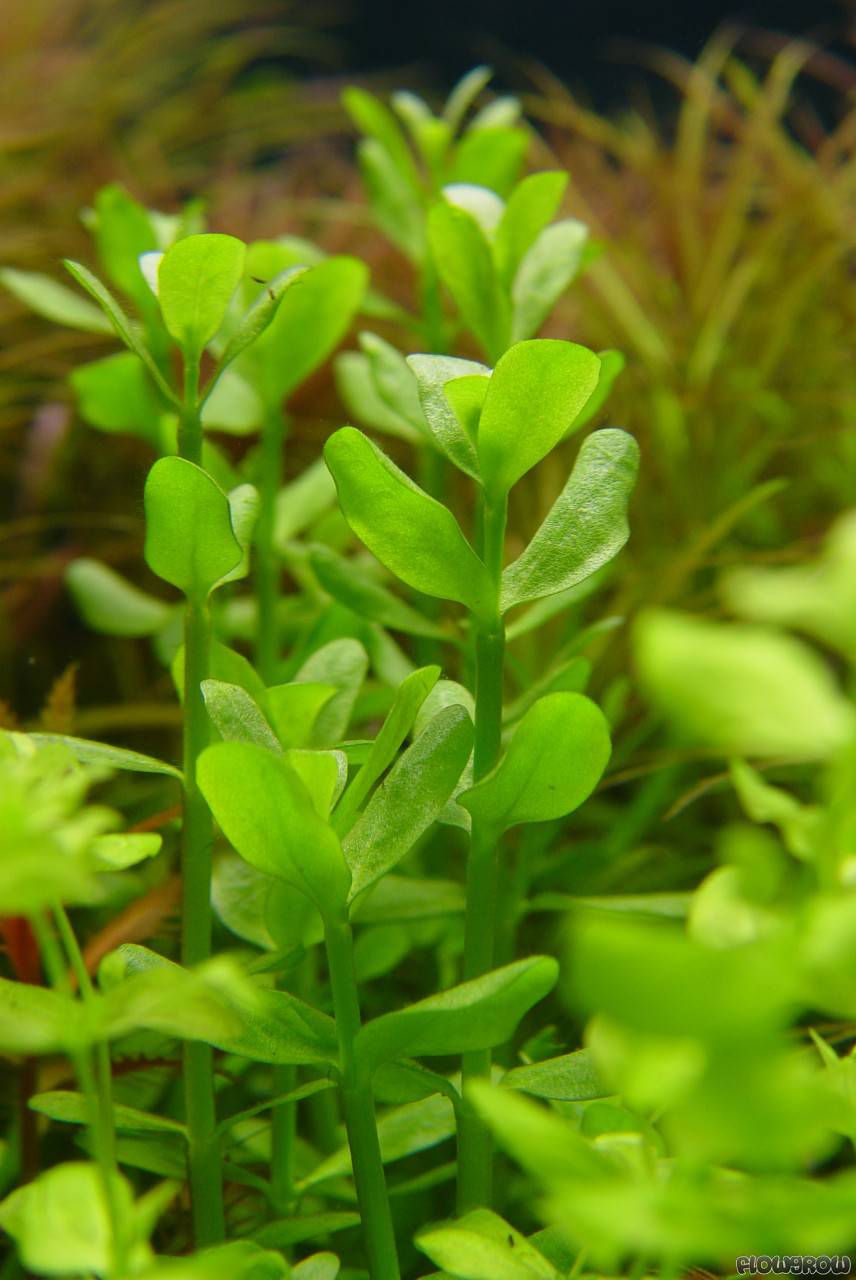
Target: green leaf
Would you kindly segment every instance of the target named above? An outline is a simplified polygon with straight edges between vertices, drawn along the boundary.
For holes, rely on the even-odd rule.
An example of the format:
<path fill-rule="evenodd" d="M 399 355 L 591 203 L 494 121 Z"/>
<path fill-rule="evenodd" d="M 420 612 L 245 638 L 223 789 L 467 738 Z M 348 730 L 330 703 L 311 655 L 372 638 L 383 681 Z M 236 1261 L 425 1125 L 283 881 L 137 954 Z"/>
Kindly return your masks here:
<path fill-rule="evenodd" d="M 573 1053 L 515 1068 L 507 1072 L 502 1079 L 503 1086 L 513 1088 L 538 1097 L 560 1101 L 582 1101 L 609 1096 L 610 1090 L 599 1080 L 589 1049 L 582 1049 Z"/>
<path fill-rule="evenodd" d="M 127 350 L 78 367 L 70 374 L 70 382 L 76 394 L 81 415 L 90 425 L 109 432 L 129 432 L 138 436 L 160 451 L 163 433 L 164 403 L 158 395 L 144 364 L 136 354 Z"/>
<path fill-rule="evenodd" d="M 364 1025 L 357 1034 L 355 1052 L 364 1066 L 372 1071 L 382 1063 L 404 1056 L 438 1056 L 490 1048 L 507 1041 L 526 1012 L 552 990 L 558 976 L 558 964 L 553 958 L 537 956 L 518 961 L 398 1011 L 383 1015 Z"/>
<path fill-rule="evenodd" d="M 291 395 L 332 353 L 344 337 L 359 306 L 368 281 L 368 273 L 364 264 L 351 257 L 331 257 L 303 272 L 299 280 L 285 294 L 271 323 L 255 343 L 248 355 L 258 370 L 258 387 L 268 406 L 277 406 Z"/>
<path fill-rule="evenodd" d="M 474 127 L 475 121 L 456 148 L 448 178 L 449 182 L 470 182 L 490 188 L 506 199 L 517 181 L 529 141 L 526 131 L 520 128 Z"/>
<path fill-rule="evenodd" d="M 174 614 L 174 609 L 164 602 L 142 591 L 106 565 L 93 559 L 82 557 L 71 562 L 65 573 L 65 582 L 81 616 L 89 627 L 104 634 L 133 637 L 154 635 L 165 627 Z"/>
<path fill-rule="evenodd" d="M 323 459 L 319 458 L 307 468 L 293 481 L 282 489 L 277 496 L 274 532 L 274 541 L 277 548 L 282 550 L 286 544 L 335 504 L 335 486 Z"/>
<path fill-rule="evenodd" d="M 454 1222 L 433 1226 L 418 1233 L 414 1242 L 435 1264 L 457 1280 L 560 1280 L 560 1273 L 527 1239 L 496 1214 L 487 1209 L 475 1209 Z"/>
<path fill-rule="evenodd" d="M 774 823 L 781 833 L 784 844 L 793 855 L 810 861 L 816 853 L 823 815 L 818 807 L 804 805 L 788 792 L 767 783 L 758 772 L 742 760 L 731 760 L 730 768 L 731 779 L 744 810 L 754 823 Z"/>
<path fill-rule="evenodd" d="M 333 1254 L 329 1252 L 319 1252 L 304 1259 L 292 1268 L 291 1280 L 336 1280 L 339 1275 L 340 1267 L 339 1259 Z"/>
<path fill-rule="evenodd" d="M 352 874 L 349 902 L 403 858 L 419 837 L 426 831 L 450 797 L 470 755 L 473 733 L 472 723 L 464 708 L 454 706 L 440 713 L 399 759 L 344 840 L 342 847 Z"/>
<path fill-rule="evenodd" d="M 477 441 L 480 418 L 489 385 L 489 378 L 478 375 L 472 375 L 453 379 L 445 384 L 444 391 L 445 396 L 452 409 L 455 416 L 469 438 L 473 441 Z"/>
<path fill-rule="evenodd" d="M 421 490 L 359 431 L 346 427 L 333 434 L 325 448 L 325 458 L 335 481 L 344 516 L 355 533 L 384 565 L 409 585 L 429 595 L 459 601 L 475 612 L 484 610 L 492 592 L 488 572 L 465 539 L 452 513 Z"/>
<path fill-rule="evenodd" d="M 103 312 L 81 298 L 73 291 L 58 283 L 47 275 L 3 267 L 0 271 L 0 281 L 16 298 L 38 314 L 56 323 L 72 328 L 99 334 L 111 334 L 114 328 Z"/>
<path fill-rule="evenodd" d="M 81 264 L 66 258 L 63 264 L 73 277 L 98 303 L 120 340 L 141 359 L 156 384 L 168 401 L 177 406 L 179 402 L 174 392 L 166 381 L 141 337 L 138 324 L 130 320 L 114 296 L 94 274 Z"/>
<path fill-rule="evenodd" d="M 366 138 L 358 144 L 358 159 L 362 178 L 376 222 L 389 239 L 413 262 L 420 263 L 425 253 L 423 217 L 420 196 L 397 167 L 389 153 L 375 138 Z"/>
<path fill-rule="evenodd" d="M 0 1225 L 15 1240 L 21 1262 L 28 1270 L 47 1275 L 97 1274 L 103 1276 L 112 1275 L 114 1247 L 110 1216 L 101 1173 L 96 1165 L 82 1162 L 66 1162 L 46 1171 L 8 1196 L 0 1205 Z M 133 1204 L 129 1185 L 123 1177 L 111 1173 L 113 1192 L 122 1221 L 131 1225 L 133 1221 Z"/>
<path fill-rule="evenodd" d="M 213 724 L 224 740 L 254 743 L 276 754 L 282 754 L 281 744 L 268 723 L 261 709 L 246 690 L 237 685 L 214 679 L 202 680 L 201 687 L 207 710 Z"/>
<path fill-rule="evenodd" d="M 419 191 L 419 181 L 412 155 L 399 125 L 394 116 L 384 104 L 372 94 L 352 85 L 342 93 L 342 105 L 361 133 L 380 144 L 392 160 L 398 173 L 414 191 Z"/>
<path fill-rule="evenodd" d="M 135 1280 L 298 1280 L 296 1271 L 290 1269 L 281 1254 L 265 1251 L 249 1240 L 240 1240 L 195 1252 L 192 1256 L 178 1257 L 160 1257 L 153 1268 L 135 1274 Z M 249 1180 L 249 1173 L 233 1166 L 229 1173 L 230 1179 L 238 1181 L 238 1174 Z M 299 1280 L 315 1280 L 308 1275 Z M 320 1274 L 317 1280 L 326 1280 Z"/>
<path fill-rule="evenodd" d="M 143 832 L 111 833 L 96 837 L 92 846 L 92 851 L 99 869 L 114 870 L 123 870 L 157 855 L 161 851 L 163 840 L 160 834 Z"/>
<path fill-rule="evenodd" d="M 226 367 L 208 386 L 200 405 L 200 419 L 204 429 L 239 436 L 250 435 L 260 430 L 264 424 L 265 410 L 260 396 L 247 377 L 236 368 Z"/>
<path fill-rule="evenodd" d="M 181 780 L 183 776 L 180 770 L 169 764 L 156 758 L 110 744 L 73 737 L 68 735 L 45 733 L 32 733 L 27 736 L 39 745 L 60 744 L 66 747 L 77 761 L 133 772 L 162 774 Z"/>
<path fill-rule="evenodd" d="M 503 496 L 529 470 L 548 454 L 561 439 L 594 390 L 598 380 L 599 360 L 594 353 L 576 344 L 552 339 L 535 340 L 515 344 L 498 362 L 490 380 L 479 424 L 478 447 L 480 471 L 485 488 L 492 496 Z"/>
<path fill-rule="evenodd" d="M 94 230 L 99 259 L 113 283 L 141 306 L 152 300 L 152 295 L 140 269 L 140 256 L 159 248 L 157 237 L 148 211 L 140 205 L 118 184 L 110 184 L 98 190 L 94 202 Z"/>
<path fill-rule="evenodd" d="M 376 385 L 372 365 L 367 355 L 361 352 L 346 351 L 336 357 L 334 369 L 337 391 L 349 415 L 362 424 L 384 434 L 388 434 L 415 444 L 422 439 L 421 434 L 382 398 Z"/>
<path fill-rule="evenodd" d="M 317 811 L 310 794 L 293 767 L 285 760 L 256 745 L 240 742 L 226 742 L 207 748 L 199 759 L 199 785 L 225 835 L 240 855 L 261 871 L 285 880 L 309 896 L 323 914 L 343 905 L 350 889 L 350 874 L 337 837 Z"/>
<path fill-rule="evenodd" d="M 467 112 L 471 107 L 481 91 L 486 87 L 493 75 L 493 69 L 486 65 L 478 65 L 465 74 L 453 88 L 448 98 L 443 111 L 443 117 L 453 133 L 458 131 Z"/>
<path fill-rule="evenodd" d="M 807 759 L 829 757 L 851 741 L 856 723 L 853 706 L 838 687 L 829 669 L 813 651 L 792 637 L 761 626 L 716 623 L 671 611 L 649 610 L 639 616 L 635 629 L 635 657 L 642 684 L 649 698 L 692 740 L 729 754 L 768 756 L 784 755 Z"/>
<path fill-rule="evenodd" d="M 342 692 L 333 684 L 302 682 L 294 682 L 271 687 L 267 691 L 267 712 L 281 744 L 286 748 L 309 746 L 313 740 L 315 724 L 322 709 L 334 696 L 342 698 Z M 335 713 L 338 719 L 347 708 L 342 709 L 341 702 Z M 326 729 L 322 726 L 319 736 L 326 737 Z M 333 675 L 332 668 L 328 668 Z"/>
<path fill-rule="evenodd" d="M 221 327 L 229 304 L 244 273 L 246 246 L 235 237 L 214 233 L 186 236 L 176 243 L 165 253 L 158 270 L 158 297 L 166 329 L 191 361 L 198 360 L 205 348 Z"/>
<path fill-rule="evenodd" d="M 561 171 L 535 173 L 526 177 L 512 190 L 496 234 L 494 250 L 499 276 L 505 288 L 510 289 L 513 279 L 522 260 L 543 230 L 550 224 L 558 209 L 568 182 L 568 173 Z"/>
<path fill-rule="evenodd" d="M 87 1100 L 83 1094 L 72 1091 L 55 1090 L 34 1094 L 29 1101 L 30 1108 L 39 1113 L 59 1122 L 83 1125 L 89 1124 L 90 1116 Z M 117 1130 L 128 1132 L 158 1132 L 185 1137 L 187 1132 L 185 1125 L 174 1120 L 118 1103 L 112 1105 L 113 1122 Z"/>
<path fill-rule="evenodd" d="M 570 814 L 591 794 L 603 774 L 611 749 L 608 723 L 596 704 L 581 694 L 558 692 L 543 697 L 530 708 L 519 722 L 506 752 L 495 769 L 472 788 L 458 797 L 458 802 L 483 822 L 501 831 L 520 823 L 547 821 Z"/>
<path fill-rule="evenodd" d="M 228 500 L 231 528 L 242 553 L 239 563 L 217 581 L 217 587 L 239 580 L 249 574 L 250 555 L 254 531 L 260 508 L 259 494 L 253 485 L 245 483 L 230 490 L 227 496 Z"/>
<path fill-rule="evenodd" d="M 344 737 L 353 712 L 357 697 L 367 672 L 368 658 L 364 648 L 357 640 L 346 637 L 331 642 L 316 650 L 299 669 L 295 678 L 297 683 L 332 686 L 337 690 L 332 697 L 325 699 L 315 718 L 307 745 L 317 747 L 338 745 Z"/>
<path fill-rule="evenodd" d="M 597 386 L 587 402 L 568 429 L 566 437 L 577 432 L 591 421 L 600 413 L 608 398 L 617 379 L 625 367 L 627 361 L 621 352 L 610 348 L 597 353 L 600 360 L 600 368 Z"/>
<path fill-rule="evenodd" d="M 224 372 L 232 362 L 264 333 L 273 321 L 284 295 L 305 273 L 306 267 L 289 267 L 270 281 L 242 317 L 234 331 L 230 336 L 219 358 L 216 370 L 209 385 L 209 392 L 214 388 Z"/>
<path fill-rule="evenodd" d="M 122 945 L 114 955 L 130 977 L 111 990 L 113 1029 L 146 1025 L 181 1038 L 202 1039 L 226 1051 L 254 1061 L 285 1065 L 336 1064 L 339 1060 L 334 1020 L 287 993 L 251 985 L 232 964 L 224 965 L 222 957 L 191 972 L 142 946 Z"/>
<path fill-rule="evenodd" d="M 606 429 L 593 433 L 584 441 L 565 487 L 522 555 L 503 571 L 501 606 L 503 612 L 520 604 L 562 592 L 585 580 L 616 556 L 628 539 L 627 507 L 638 471 L 639 450 L 634 438 L 621 430 Z"/>
<path fill-rule="evenodd" d="M 493 243 L 495 233 L 505 211 L 505 203 L 495 192 L 484 186 L 466 182 L 446 184 L 442 190 L 442 196 L 449 204 L 470 214 L 482 231 L 489 244 Z"/>
<path fill-rule="evenodd" d="M 149 471 L 145 488 L 146 527 L 145 558 L 152 571 L 193 599 L 202 600 L 227 575 L 242 562 L 243 550 L 233 528 L 231 507 L 227 496 L 203 469 L 182 458 L 173 456 L 159 459 Z"/>
<path fill-rule="evenodd" d="M 352 918 L 360 923 L 373 923 L 443 919 L 463 912 L 465 904 L 462 886 L 454 881 L 427 879 L 389 874 L 379 881 L 354 904 L 351 914 Z"/>
<path fill-rule="evenodd" d="M 579 272 L 583 262 L 588 230 L 585 225 L 575 220 L 566 220 L 545 228 L 521 261 L 512 285 L 512 340 L 516 342 L 529 338 L 538 331 L 558 299 Z"/>
<path fill-rule="evenodd" d="M 80 1006 L 70 997 L 39 986 L 0 978 L 0 1049 L 8 1055 L 41 1055 L 71 1048 L 79 1048 L 85 1040 L 86 1028 L 81 1025 Z"/>
<path fill-rule="evenodd" d="M 430 1149 L 453 1135 L 455 1131 L 455 1118 L 451 1103 L 447 1097 L 435 1094 L 427 1098 L 395 1108 L 380 1117 L 377 1125 L 383 1163 L 391 1163 L 421 1151 Z M 346 1145 L 327 1157 L 297 1184 L 297 1189 L 301 1191 L 332 1178 L 347 1176 L 351 1171 L 350 1148 Z"/>
<path fill-rule="evenodd" d="M 415 635 L 446 639 L 448 634 L 439 626 L 399 599 L 371 574 L 364 570 L 352 560 L 346 560 L 327 547 L 318 546 L 311 549 L 310 563 L 322 587 L 337 600 L 359 615 L 393 630 Z"/>
<path fill-rule="evenodd" d="M 424 417 L 437 445 L 456 466 L 475 479 L 479 478 L 475 439 L 470 437 L 456 416 L 445 394 L 446 385 L 456 379 L 478 375 L 486 379 L 490 377 L 490 369 L 476 362 L 442 355 L 412 355 L 406 359 L 416 378 Z"/>
<path fill-rule="evenodd" d="M 373 383 L 377 393 L 386 405 L 409 425 L 420 439 L 424 437 L 426 424 L 420 401 L 418 385 L 405 357 L 389 343 L 369 332 L 359 334 L 360 345 L 369 362 Z"/>
<path fill-rule="evenodd" d="M 444 201 L 437 204 L 430 210 L 427 223 L 429 244 L 441 278 L 452 295 L 466 326 L 478 340 L 491 362 L 497 361 L 509 344 L 511 336 L 511 321 L 508 302 L 499 284 L 490 247 L 480 227 L 471 214 Z"/>
<path fill-rule="evenodd" d="M 381 728 L 371 746 L 369 756 L 352 781 L 336 810 L 334 817 L 334 827 L 340 834 L 348 830 L 354 816 L 362 806 L 371 789 L 394 760 L 400 747 L 415 723 L 418 712 L 440 676 L 440 667 L 428 666 L 412 672 L 398 687 L 391 707 Z"/>

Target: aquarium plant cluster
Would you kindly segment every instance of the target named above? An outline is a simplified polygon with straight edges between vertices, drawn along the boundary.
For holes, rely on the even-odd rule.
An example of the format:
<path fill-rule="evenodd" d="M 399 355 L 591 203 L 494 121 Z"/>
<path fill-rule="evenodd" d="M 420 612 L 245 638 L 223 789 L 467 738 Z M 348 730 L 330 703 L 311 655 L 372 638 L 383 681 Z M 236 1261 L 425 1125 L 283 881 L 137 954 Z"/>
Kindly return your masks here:
<path fill-rule="evenodd" d="M 199 206 L 155 213 L 112 184 L 86 210 L 94 266 L 66 260 L 66 281 L 6 268 L 2 283 L 48 320 L 113 341 L 111 353 L 75 369 L 70 383 L 93 449 L 110 450 L 118 434 L 136 437 L 152 459 L 142 490 L 145 569 L 129 578 L 88 556 L 67 565 L 66 589 L 83 621 L 115 646 L 150 646 L 179 707 L 181 748 L 171 759 L 46 728 L 0 735 L 0 897 L 7 962 L 0 983 L 0 1036 L 6 1095 L 0 1223 L 12 1246 L 1 1274 L 177 1280 L 398 1280 L 402 1277 L 515 1280 L 733 1272 L 740 1255 L 844 1254 L 856 1244 L 856 1061 L 851 1055 L 856 1013 L 856 722 L 850 666 L 856 655 L 856 527 L 845 512 L 811 564 L 730 567 L 715 617 L 649 605 L 630 619 L 619 612 L 634 487 L 647 466 L 632 435 L 605 422 L 623 355 L 580 345 L 556 326 L 555 306 L 608 247 L 562 211 L 568 174 L 528 168 L 531 133 L 514 98 L 483 99 L 489 73 L 480 67 L 460 82 L 438 115 L 417 95 L 345 91 L 369 208 L 415 284 L 411 310 L 374 288 L 364 263 L 289 235 L 251 243 L 206 229 Z M 291 404 L 332 358 L 342 418 L 305 469 L 292 466 Z M 689 869 L 637 876 L 652 822 L 717 800 L 725 817 L 712 836 L 687 824 Z M 634 655 L 629 672 L 601 675 L 597 663 L 620 634 Z M 628 760 L 648 743 L 653 764 L 629 777 Z M 707 768 L 687 793 L 685 762 Z"/>

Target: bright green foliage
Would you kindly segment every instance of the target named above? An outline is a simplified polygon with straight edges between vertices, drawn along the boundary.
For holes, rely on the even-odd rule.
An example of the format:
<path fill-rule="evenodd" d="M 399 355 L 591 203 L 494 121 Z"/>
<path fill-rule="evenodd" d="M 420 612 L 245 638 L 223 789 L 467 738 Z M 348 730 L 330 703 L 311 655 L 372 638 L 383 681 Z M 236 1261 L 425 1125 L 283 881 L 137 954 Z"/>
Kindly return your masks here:
<path fill-rule="evenodd" d="M 242 504 L 242 530 L 238 529 L 228 497 L 204 470 L 183 459 L 173 457 L 159 460 L 150 471 L 145 490 L 147 525 L 145 554 L 150 569 L 192 598 L 202 599 L 241 564 L 246 543 L 239 534 L 246 531 L 247 504 Z"/>
<path fill-rule="evenodd" d="M 15 1239 L 24 1266 L 42 1275 L 64 1275 L 94 1272 L 100 1275 L 110 1274 L 113 1266 L 113 1235 L 103 1186 L 96 1164 L 73 1162 L 59 1165 L 47 1171 L 32 1183 L 13 1192 L 0 1206 L 0 1225 Z M 130 1185 L 124 1178 L 115 1177 L 113 1194 L 118 1198 L 123 1219 L 132 1230 L 136 1225 Z M 148 1261 L 150 1254 L 145 1244 L 137 1239 L 134 1259 L 136 1268 Z"/>
<path fill-rule="evenodd" d="M 511 324 L 510 306 L 497 281 L 490 247 L 480 226 L 471 214 L 444 200 L 432 209 L 428 223 L 429 244 L 440 273 L 451 293 L 466 325 L 474 334 L 491 361 L 495 361 L 509 344 Z"/>
<path fill-rule="evenodd" d="M 446 633 L 437 625 L 398 598 L 371 573 L 363 571 L 352 561 L 347 561 L 328 548 L 318 547 L 311 552 L 311 565 L 321 585 L 335 598 L 359 615 L 393 630 L 414 635 L 445 639 Z"/>
<path fill-rule="evenodd" d="M 108 634 L 127 636 L 143 636 L 155 634 L 165 626 L 173 614 L 169 605 L 140 590 L 107 566 L 91 558 L 81 558 L 72 562 L 66 571 L 65 581 L 85 622 L 95 630 Z"/>
<path fill-rule="evenodd" d="M 428 829 L 448 799 L 462 773 L 472 748 L 472 724 L 466 711 L 460 707 L 449 707 L 437 715 L 392 768 L 343 842 L 344 853 L 351 869 L 351 900 L 402 859 L 418 838 Z"/>
<path fill-rule="evenodd" d="M 589 577 L 619 553 L 628 538 L 627 507 L 638 470 L 638 447 L 631 436 L 614 428 L 593 433 L 583 442 L 576 463 L 560 495 L 521 556 L 505 569 L 502 580 L 502 609 L 506 610 L 522 603 L 566 590 Z"/>
<path fill-rule="evenodd" d="M 507 750 L 495 770 L 457 798 L 471 814 L 499 831 L 521 823 L 547 821 L 570 813 L 588 797 L 599 781 L 610 755 L 611 746 L 607 722 L 597 705 L 583 695 L 567 692 L 557 692 L 539 699 L 521 719 Z"/>
<path fill-rule="evenodd" d="M 586 1101 L 608 1095 L 608 1087 L 599 1079 L 589 1050 L 582 1049 L 573 1053 L 523 1066 L 514 1068 L 506 1073 L 502 1081 L 503 1085 L 542 1098 L 560 1101 Z"/>
<path fill-rule="evenodd" d="M 457 1221 L 432 1227 L 419 1233 L 415 1242 L 443 1272 L 462 1280 L 559 1280 L 559 1272 L 529 1241 L 500 1217 L 488 1210 L 483 1209 L 470 1212 Z"/>
<path fill-rule="evenodd" d="M 575 344 L 554 340 L 536 340 L 518 344 L 500 359 L 491 377 L 478 426 L 478 453 L 481 478 L 488 493 L 499 496 L 508 492 L 517 480 L 547 455 L 564 436 L 597 384 L 599 361 L 593 353 Z"/>
<path fill-rule="evenodd" d="M 357 1036 L 356 1050 L 362 1062 L 371 1070 L 385 1061 L 404 1056 L 437 1056 L 489 1047 L 506 1041 L 525 1012 L 551 990 L 558 977 L 558 963 L 550 957 L 532 957 L 497 970 L 399 1011 L 383 1015 L 365 1026 Z"/>
<path fill-rule="evenodd" d="M 496 230 L 494 250 L 498 273 L 501 281 L 506 288 L 511 284 L 523 259 L 541 233 L 552 221 L 557 212 L 568 181 L 568 175 L 563 172 L 543 172 L 527 176 L 515 187 L 508 200 Z"/>
<path fill-rule="evenodd" d="M 78 398 L 80 412 L 89 424 L 109 432 L 129 431 L 146 440 L 157 449 L 161 446 L 164 412 L 163 400 L 157 393 L 144 364 L 138 356 L 128 350 L 82 366 L 72 373 L 70 382 Z"/>
<path fill-rule="evenodd" d="M 427 495 L 362 434 L 351 428 L 342 428 L 326 443 L 325 458 L 335 481 L 342 509 L 351 527 L 378 559 L 409 585 L 426 594 L 459 601 L 478 613 L 491 592 L 485 569 L 465 539 L 453 515 L 437 501 Z"/>
<path fill-rule="evenodd" d="M 221 327 L 230 301 L 243 275 L 246 246 L 234 237 L 220 234 L 203 233 L 180 240 L 165 254 L 158 267 L 158 298 L 166 329 L 191 361 L 199 360 L 202 352 Z"/>
<path fill-rule="evenodd" d="M 109 320 L 102 310 L 88 303 L 72 290 L 54 281 L 51 277 L 36 273 L 4 268 L 0 272 L 0 282 L 17 298 L 38 314 L 61 325 L 99 334 L 110 334 L 113 330 Z"/>
<path fill-rule="evenodd" d="M 821 659 L 799 641 L 762 626 L 718 624 L 672 612 L 651 610 L 640 617 L 636 629 L 636 661 L 646 691 L 692 740 L 729 753 L 767 756 L 783 754 L 807 758 L 825 758 L 850 741 L 856 725 L 853 707 L 840 691 Z"/>
<path fill-rule="evenodd" d="M 413 355 L 408 358 L 408 363 L 416 378 L 421 403 L 427 426 L 440 450 L 460 469 L 474 478 L 478 479 L 478 464 L 475 436 L 468 433 L 454 411 L 445 393 L 445 386 L 455 380 L 477 376 L 488 378 L 491 370 L 475 362 L 452 357 Z"/>
<path fill-rule="evenodd" d="M 352 258 L 341 257 L 329 259 L 306 270 L 286 292 L 273 320 L 248 353 L 248 358 L 257 368 L 257 384 L 266 404 L 277 406 L 293 392 L 328 357 L 343 338 L 360 303 L 367 283 L 368 274 L 363 264 Z"/>
<path fill-rule="evenodd" d="M 151 292 L 140 268 L 140 255 L 161 249 L 151 216 L 119 184 L 108 184 L 96 193 L 92 215 L 92 228 L 99 258 L 112 283 L 141 307 L 151 302 Z"/>
<path fill-rule="evenodd" d="M 340 908 L 349 892 L 351 877 L 338 840 L 316 808 L 308 790 L 290 763 L 253 744 L 229 742 L 209 747 L 200 759 L 198 781 L 220 826 L 237 851 L 259 870 L 283 879 L 310 896 L 322 913 Z"/>

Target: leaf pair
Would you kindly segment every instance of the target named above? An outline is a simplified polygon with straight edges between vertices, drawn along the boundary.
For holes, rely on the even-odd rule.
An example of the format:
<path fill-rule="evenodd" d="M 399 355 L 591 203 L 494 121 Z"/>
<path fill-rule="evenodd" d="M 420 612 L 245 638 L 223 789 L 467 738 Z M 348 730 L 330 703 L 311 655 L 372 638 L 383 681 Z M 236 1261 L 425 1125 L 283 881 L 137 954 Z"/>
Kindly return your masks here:
<path fill-rule="evenodd" d="M 355 897 L 394 866 L 431 824 L 450 795 L 466 763 L 472 744 L 472 725 L 464 709 L 455 706 L 437 716 L 394 766 L 342 840 L 346 824 L 326 820 L 337 793 L 332 753 L 304 753 L 302 758 L 278 756 L 256 745 L 234 741 L 215 745 L 202 754 L 199 765 L 199 783 L 219 824 L 238 852 L 258 869 L 282 879 L 308 895 L 326 919 L 340 914 Z M 365 794 L 376 776 L 387 767 L 398 746 L 398 728 L 408 713 L 397 712 L 384 742 L 365 764 Z M 345 795 L 349 819 L 355 815 L 361 798 Z M 314 760 L 312 778 L 304 770 Z"/>
<path fill-rule="evenodd" d="M 543 172 L 526 177 L 514 189 L 505 205 L 490 192 L 472 184 L 445 187 L 443 200 L 431 209 L 428 220 L 428 242 L 440 276 L 452 295 L 467 328 L 475 335 L 492 363 L 514 343 L 531 337 L 541 327 L 554 305 L 584 264 L 587 229 L 575 219 L 549 225 L 558 209 L 568 178 L 561 172 Z"/>
<path fill-rule="evenodd" d="M 227 496 L 205 470 L 182 458 L 166 457 L 155 463 L 148 475 L 145 490 L 146 526 L 145 556 L 150 569 L 194 600 L 203 600 L 214 589 L 245 575 L 248 569 L 249 546 L 257 510 L 257 494 L 251 485 L 242 485 Z"/>

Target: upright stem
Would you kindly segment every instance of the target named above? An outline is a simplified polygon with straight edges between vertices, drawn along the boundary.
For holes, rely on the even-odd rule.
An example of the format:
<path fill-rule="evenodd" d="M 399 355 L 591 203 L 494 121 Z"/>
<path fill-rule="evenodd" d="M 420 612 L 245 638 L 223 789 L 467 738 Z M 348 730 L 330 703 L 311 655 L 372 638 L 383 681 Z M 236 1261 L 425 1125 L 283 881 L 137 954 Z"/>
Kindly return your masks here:
<path fill-rule="evenodd" d="M 210 892 L 213 825 L 210 812 L 197 782 L 197 760 L 209 741 L 209 724 L 200 683 L 209 675 L 210 627 L 206 601 L 188 598 L 184 624 L 184 723 L 183 746 L 184 794 L 181 855 L 182 889 L 182 964 L 190 967 L 208 959 L 211 949 L 211 917 Z M 188 1168 L 195 1244 L 199 1247 L 217 1243 L 225 1238 L 221 1156 L 216 1121 L 212 1048 L 208 1045 L 187 1041 L 183 1049 L 185 1110 L 188 1133 Z M 199 364 L 189 359 L 185 363 L 184 402 L 178 437 L 181 456 L 199 465 L 202 454 L 202 429 L 198 413 Z"/>
<path fill-rule="evenodd" d="M 501 743 L 503 672 L 505 638 L 499 603 L 507 506 L 505 500 L 493 504 L 486 498 L 480 506 L 479 546 L 494 583 L 495 607 L 491 617 L 475 620 L 475 708 L 474 781 L 478 781 L 493 768 L 499 758 Z M 498 835 L 493 828 L 474 817 L 468 858 L 463 976 L 467 981 L 490 970 L 495 957 Z M 489 1131 L 465 1101 L 458 1122 L 458 1173 L 457 1196 L 459 1213 L 490 1204 L 492 1191 L 492 1146 Z M 473 1079 L 490 1076 L 491 1054 L 489 1050 L 463 1054 L 462 1081 L 464 1090 Z"/>
<path fill-rule="evenodd" d="M 211 814 L 197 782 L 197 759 L 209 742 L 209 724 L 200 683 L 209 675 L 210 629 L 206 602 L 188 599 L 185 617 L 184 721 L 184 816 L 182 832 L 182 963 L 189 968 L 209 958 L 211 947 L 210 889 L 213 830 Z M 195 1243 L 200 1247 L 221 1241 L 225 1235 L 220 1146 L 217 1131 L 214 1091 L 213 1054 L 209 1045 L 188 1041 L 183 1048 L 186 1123 L 188 1127 L 188 1161 Z"/>
<path fill-rule="evenodd" d="M 259 513 L 255 535 L 255 588 L 258 612 L 255 649 L 256 666 L 266 685 L 275 683 L 279 653 L 277 614 L 281 567 L 273 542 L 277 497 L 283 478 L 283 454 L 287 425 L 285 415 L 277 405 L 266 412 L 261 435 L 257 484 L 259 495 Z"/>
<path fill-rule="evenodd" d="M 85 1102 L 92 1153 L 97 1164 L 111 1227 L 113 1262 L 118 1273 L 124 1269 L 126 1252 L 124 1225 L 116 1196 L 118 1169 L 116 1161 L 109 1050 L 105 1045 L 92 1049 L 79 1050 L 71 1056 L 79 1088 Z M 70 986 L 63 954 L 49 921 L 41 916 L 34 916 L 32 922 L 49 980 L 53 989 L 68 992 Z M 59 903 L 54 907 L 53 915 L 69 961 L 78 981 L 81 997 L 85 1005 L 92 1003 L 94 991 L 74 934 L 64 909 Z"/>
<path fill-rule="evenodd" d="M 354 1177 L 371 1280 L 400 1280 L 397 1251 L 376 1123 L 374 1103 L 370 1077 L 360 1066 L 354 1055 L 354 1042 L 361 1022 L 353 955 L 352 929 L 344 917 L 325 920 L 325 938 L 340 1053 L 341 1091 Z"/>

